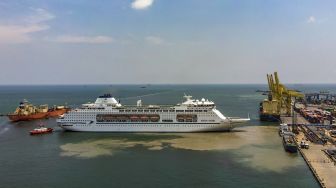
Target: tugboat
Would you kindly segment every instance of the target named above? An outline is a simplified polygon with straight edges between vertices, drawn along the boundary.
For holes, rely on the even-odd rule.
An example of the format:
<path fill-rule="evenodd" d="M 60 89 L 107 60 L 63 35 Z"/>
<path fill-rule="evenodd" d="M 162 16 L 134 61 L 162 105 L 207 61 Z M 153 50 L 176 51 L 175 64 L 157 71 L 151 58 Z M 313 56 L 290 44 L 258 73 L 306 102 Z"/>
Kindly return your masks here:
<path fill-rule="evenodd" d="M 284 149 L 288 152 L 292 153 L 296 153 L 297 151 L 297 147 L 294 140 L 293 136 L 289 134 L 285 134 L 282 136 L 283 140 Z"/>
<path fill-rule="evenodd" d="M 54 130 L 51 128 L 43 127 L 45 126 L 41 124 L 39 128 L 35 128 L 34 130 L 30 131 L 30 135 L 34 135 L 41 134 L 50 133 Z"/>

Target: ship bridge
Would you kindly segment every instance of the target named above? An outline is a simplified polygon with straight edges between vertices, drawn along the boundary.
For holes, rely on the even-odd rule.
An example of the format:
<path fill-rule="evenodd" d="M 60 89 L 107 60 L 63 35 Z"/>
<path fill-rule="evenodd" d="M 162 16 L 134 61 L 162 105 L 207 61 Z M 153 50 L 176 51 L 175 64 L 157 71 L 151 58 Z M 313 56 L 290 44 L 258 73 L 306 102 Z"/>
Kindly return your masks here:
<path fill-rule="evenodd" d="M 120 107 L 122 106 L 114 97 L 113 98 L 111 94 L 105 94 L 103 95 L 98 97 L 94 103 L 90 103 L 84 104 L 81 106 L 86 107 L 94 108 L 97 107 L 104 107 L 108 106 L 115 107 Z"/>
<path fill-rule="evenodd" d="M 208 99 L 203 98 L 200 100 L 196 99 L 196 100 L 191 98 L 193 97 L 189 95 L 185 95 L 184 98 L 186 98 L 186 101 L 181 104 L 181 106 L 185 106 L 198 107 L 214 107 L 215 105 L 213 101 L 209 101 Z"/>

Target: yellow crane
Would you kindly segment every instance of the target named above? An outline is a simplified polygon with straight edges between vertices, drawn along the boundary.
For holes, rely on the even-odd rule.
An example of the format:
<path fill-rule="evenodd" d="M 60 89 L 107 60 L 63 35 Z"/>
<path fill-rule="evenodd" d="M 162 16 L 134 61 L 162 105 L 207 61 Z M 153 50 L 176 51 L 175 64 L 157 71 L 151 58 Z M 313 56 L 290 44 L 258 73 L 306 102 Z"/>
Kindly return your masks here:
<path fill-rule="evenodd" d="M 284 85 L 280 83 L 279 78 L 277 72 L 274 72 L 274 76 L 271 74 L 267 74 L 267 77 L 269 89 L 269 93 L 271 100 L 275 100 L 277 105 L 277 114 L 284 114 L 289 115 L 291 114 L 292 100 L 295 98 L 303 98 L 304 96 L 303 94 L 298 92 L 294 90 L 287 89 Z"/>

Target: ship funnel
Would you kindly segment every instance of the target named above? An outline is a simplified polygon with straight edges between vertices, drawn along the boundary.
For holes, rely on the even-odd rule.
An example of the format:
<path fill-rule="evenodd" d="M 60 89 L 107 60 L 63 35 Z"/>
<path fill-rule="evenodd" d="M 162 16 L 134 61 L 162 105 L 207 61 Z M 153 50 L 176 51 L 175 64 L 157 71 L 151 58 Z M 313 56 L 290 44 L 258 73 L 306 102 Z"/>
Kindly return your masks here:
<path fill-rule="evenodd" d="M 142 102 L 143 101 L 139 100 L 137 102 L 137 107 L 141 107 L 142 106 Z"/>

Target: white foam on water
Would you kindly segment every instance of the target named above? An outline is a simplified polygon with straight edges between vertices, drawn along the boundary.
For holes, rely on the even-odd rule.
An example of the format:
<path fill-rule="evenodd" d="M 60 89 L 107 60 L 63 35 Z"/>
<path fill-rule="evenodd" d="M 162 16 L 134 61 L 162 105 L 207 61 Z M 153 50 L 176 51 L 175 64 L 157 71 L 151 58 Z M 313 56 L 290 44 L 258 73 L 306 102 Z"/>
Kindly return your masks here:
<path fill-rule="evenodd" d="M 1 121 L 0 126 L 0 135 L 1 135 L 8 131 L 9 129 L 7 122 L 8 121 Z"/>
<path fill-rule="evenodd" d="M 0 130 L 0 135 L 1 135 L 8 131 L 9 129 L 9 127 L 5 127 L 1 129 Z"/>

